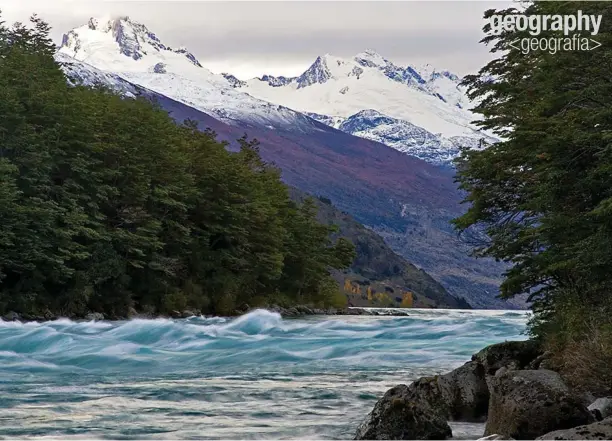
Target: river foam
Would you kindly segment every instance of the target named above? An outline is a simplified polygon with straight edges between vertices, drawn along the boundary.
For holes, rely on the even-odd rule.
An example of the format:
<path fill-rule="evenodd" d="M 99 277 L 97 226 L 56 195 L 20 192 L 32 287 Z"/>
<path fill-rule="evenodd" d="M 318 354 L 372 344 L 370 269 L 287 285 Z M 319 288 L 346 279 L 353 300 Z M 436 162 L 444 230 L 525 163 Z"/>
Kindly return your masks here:
<path fill-rule="evenodd" d="M 288 439 L 293 438 L 344 439 L 351 438 L 358 423 L 387 388 L 419 377 L 447 371 L 467 361 L 472 353 L 493 342 L 523 338 L 527 314 L 519 311 L 478 311 L 412 310 L 404 317 L 358 316 L 321 316 L 283 320 L 279 314 L 263 310 L 258 310 L 235 319 L 194 317 L 182 320 L 163 319 L 116 322 L 76 322 L 65 319 L 40 323 L 0 322 L 0 436 L 11 438 L 54 437 L 61 438 L 78 437 L 114 439 Z M 459 425 L 454 432 L 470 436 L 480 428 Z"/>

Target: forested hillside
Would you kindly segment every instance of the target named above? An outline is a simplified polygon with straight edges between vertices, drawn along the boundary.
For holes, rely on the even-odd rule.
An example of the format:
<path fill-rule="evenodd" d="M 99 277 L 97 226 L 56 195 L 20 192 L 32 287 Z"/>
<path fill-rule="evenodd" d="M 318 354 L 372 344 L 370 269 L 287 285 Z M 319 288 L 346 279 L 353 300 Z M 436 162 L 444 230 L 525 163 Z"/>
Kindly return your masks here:
<path fill-rule="evenodd" d="M 320 197 L 315 200 L 318 207 L 318 219 L 324 224 L 337 226 L 337 231 L 334 235 L 348 239 L 355 245 L 356 257 L 350 267 L 341 271 L 335 271 L 334 275 L 349 298 L 349 302 L 355 306 L 403 307 L 408 305 L 404 300 L 407 292 L 412 299 L 408 306 L 413 307 L 432 307 L 470 309 L 470 304 L 464 299 L 453 296 L 446 291 L 443 286 L 429 275 L 393 251 L 378 234 L 359 223 L 350 215 L 336 208 L 328 198 Z M 292 187 L 290 191 L 291 198 L 299 203 L 305 200 L 308 195 Z"/>
<path fill-rule="evenodd" d="M 69 86 L 58 64 L 52 59 L 55 49 L 46 24 L 34 16 L 32 29 L 21 26 L 0 28 L 0 313 L 10 310 L 37 315 L 54 314 L 77 316 L 93 310 L 103 312 L 110 317 L 124 317 L 131 308 L 156 314 L 189 307 L 216 314 L 228 313 L 244 302 L 252 304 L 279 298 L 301 303 L 335 304 L 343 299 L 329 271 L 348 267 L 355 257 L 354 246 L 344 239 L 330 240 L 331 227 L 318 223 L 315 203 L 309 199 L 298 205 L 290 200 L 287 187 L 280 181 L 280 171 L 262 162 L 255 143 L 242 139 L 240 153 L 229 153 L 211 132 L 200 132 L 192 121 L 178 126 L 167 114 L 144 99 L 124 99 L 106 90 Z"/>

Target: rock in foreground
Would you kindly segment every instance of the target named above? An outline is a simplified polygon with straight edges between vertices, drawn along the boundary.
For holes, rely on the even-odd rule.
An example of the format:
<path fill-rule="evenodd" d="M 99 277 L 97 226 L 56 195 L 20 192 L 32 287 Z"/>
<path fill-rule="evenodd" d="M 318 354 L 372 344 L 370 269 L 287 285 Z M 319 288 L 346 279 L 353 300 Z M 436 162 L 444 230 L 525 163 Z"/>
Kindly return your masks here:
<path fill-rule="evenodd" d="M 602 397 L 594 401 L 588 408 L 591 412 L 599 416 L 598 420 L 602 420 L 612 416 L 612 397 Z"/>
<path fill-rule="evenodd" d="M 382 399 L 377 402 L 374 408 L 357 430 L 355 440 L 405 440 L 409 439 L 432 440 L 443 440 L 452 437 L 451 430 L 445 418 L 435 411 L 424 401 L 412 401 L 412 393 L 406 385 L 399 385 L 386 392 Z"/>
<path fill-rule="evenodd" d="M 484 435 L 499 434 L 517 439 L 532 439 L 555 430 L 566 429 L 593 422 L 594 418 L 589 410 L 584 406 L 579 398 L 571 394 L 559 375 L 555 372 L 546 370 L 505 371 L 489 379 L 490 395 L 488 418 Z"/>
<path fill-rule="evenodd" d="M 600 421 L 592 424 L 575 427 L 570 429 L 553 431 L 537 438 L 539 440 L 612 440 L 612 417 Z"/>
<path fill-rule="evenodd" d="M 411 384 L 408 389 L 411 395 L 411 399 L 416 402 L 426 401 L 435 411 L 449 420 L 476 422 L 484 421 L 487 415 L 489 395 L 484 369 L 481 364 L 471 361 L 447 374 L 433 377 L 424 377 Z"/>
<path fill-rule="evenodd" d="M 472 361 L 480 364 L 484 367 L 486 375 L 494 375 L 498 369 L 504 367 L 510 370 L 517 370 L 526 369 L 529 364 L 535 361 L 538 357 L 542 355 L 542 350 L 539 344 L 533 340 L 527 340 L 523 341 L 509 341 L 491 345 L 483 349 L 472 357 Z"/>

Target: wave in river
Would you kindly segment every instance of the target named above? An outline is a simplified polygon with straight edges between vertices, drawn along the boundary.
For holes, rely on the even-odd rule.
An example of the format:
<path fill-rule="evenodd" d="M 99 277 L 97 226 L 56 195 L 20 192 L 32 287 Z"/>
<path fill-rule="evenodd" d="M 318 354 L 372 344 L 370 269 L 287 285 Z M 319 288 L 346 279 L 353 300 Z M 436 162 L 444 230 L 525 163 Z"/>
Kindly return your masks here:
<path fill-rule="evenodd" d="M 386 389 L 398 383 L 407 383 L 418 377 L 447 371 L 467 361 L 472 353 L 491 343 L 513 339 L 523 339 L 527 314 L 519 311 L 467 311 L 411 310 L 407 317 L 360 316 L 316 316 L 297 319 L 282 319 L 278 313 L 259 310 L 235 319 L 194 317 L 181 320 L 163 319 L 114 322 L 78 322 L 63 320 L 39 323 L 0 322 L 0 437 L 83 437 L 125 439 L 162 438 L 166 439 L 293 438 L 343 439 L 352 437 L 356 426 Z M 456 433 L 474 430 L 457 427 Z"/>

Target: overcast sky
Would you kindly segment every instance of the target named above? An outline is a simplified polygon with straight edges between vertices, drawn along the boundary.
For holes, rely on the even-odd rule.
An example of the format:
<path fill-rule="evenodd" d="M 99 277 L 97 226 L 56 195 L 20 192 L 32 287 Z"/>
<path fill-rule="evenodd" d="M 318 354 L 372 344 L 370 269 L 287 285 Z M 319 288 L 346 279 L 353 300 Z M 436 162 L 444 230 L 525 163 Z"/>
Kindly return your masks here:
<path fill-rule="evenodd" d="M 490 59 L 487 49 L 477 41 L 481 38 L 482 12 L 492 7 L 503 7 L 511 2 L 507 0 L 458 1 L 350 2 L 292 1 L 256 2 L 132 1 L 69 0 L 0 0 L 4 20 L 8 22 L 25 21 L 34 11 L 53 26 L 55 39 L 60 43 L 62 34 L 75 27 L 85 24 L 90 17 L 128 15 L 133 20 L 144 24 L 168 46 L 185 46 L 207 67 L 215 72 L 230 72 L 243 79 L 266 73 L 277 75 L 295 75 L 304 71 L 318 55 L 328 53 L 342 57 L 350 57 L 366 49 L 373 49 L 398 64 L 430 64 L 463 75 L 475 71 Z"/>

